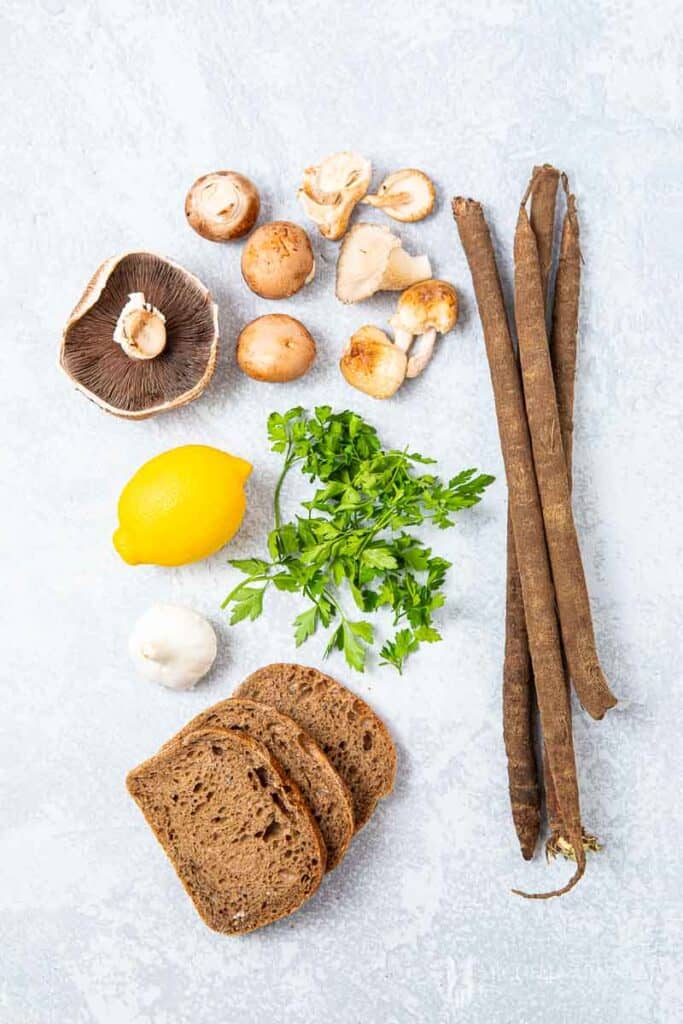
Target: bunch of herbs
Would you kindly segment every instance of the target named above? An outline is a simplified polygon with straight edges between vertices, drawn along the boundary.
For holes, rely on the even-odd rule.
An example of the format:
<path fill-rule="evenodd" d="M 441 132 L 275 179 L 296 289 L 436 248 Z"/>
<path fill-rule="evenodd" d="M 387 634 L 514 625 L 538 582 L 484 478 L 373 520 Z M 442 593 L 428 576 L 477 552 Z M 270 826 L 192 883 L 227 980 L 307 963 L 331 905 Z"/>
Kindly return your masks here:
<path fill-rule="evenodd" d="M 380 648 L 381 663 L 392 665 L 401 673 L 406 658 L 423 644 L 441 640 L 433 615 L 445 602 L 444 581 L 451 562 L 436 555 L 413 531 L 429 521 L 443 530 L 454 525 L 454 514 L 478 503 L 493 478 L 469 468 L 446 482 L 422 469 L 435 461 L 412 451 L 383 449 L 375 429 L 352 410 L 338 413 L 323 405 L 309 415 L 301 406 L 268 418 L 268 435 L 272 450 L 283 456 L 283 465 L 274 493 L 274 527 L 268 538 L 268 558 L 235 559 L 230 563 L 247 576 L 222 603 L 231 610 L 230 623 L 257 619 L 262 613 L 266 592 L 270 588 L 302 595 L 309 605 L 294 619 L 294 637 L 299 647 L 321 627 L 330 631 L 325 653 L 342 650 L 350 667 L 363 672 L 368 652 L 375 639 L 375 629 L 366 616 L 384 607 L 393 615 L 394 634 Z M 302 502 L 303 513 L 283 522 L 280 497 L 285 480 L 295 466 L 318 486 L 310 500 Z M 362 617 L 349 618 L 342 605 L 344 591 L 348 592 Z"/>

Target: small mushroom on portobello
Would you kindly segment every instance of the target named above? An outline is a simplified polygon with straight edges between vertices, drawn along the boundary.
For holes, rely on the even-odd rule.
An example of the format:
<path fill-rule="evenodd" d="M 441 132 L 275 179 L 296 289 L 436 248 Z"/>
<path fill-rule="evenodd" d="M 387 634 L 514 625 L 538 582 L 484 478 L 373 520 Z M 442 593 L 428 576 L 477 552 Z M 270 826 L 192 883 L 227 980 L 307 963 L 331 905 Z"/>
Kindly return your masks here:
<path fill-rule="evenodd" d="M 361 223 L 354 226 L 345 238 L 342 244 L 337 264 L 336 283 L 336 295 L 343 303 L 355 303 L 363 300 L 382 290 L 402 290 L 415 283 L 431 277 L 431 266 L 427 256 L 410 256 L 402 247 L 401 240 L 384 226 L 370 223 Z"/>
<path fill-rule="evenodd" d="M 458 297 L 455 288 L 445 281 L 433 279 L 412 286 L 401 295 L 395 315 L 391 318 L 390 323 L 394 330 L 394 344 L 407 354 L 415 341 L 417 350 L 408 359 L 406 378 L 413 378 L 422 372 L 432 356 L 437 334 L 444 334 L 450 331 L 456 323 L 458 315 Z"/>
<path fill-rule="evenodd" d="M 435 188 L 429 177 L 421 171 L 413 168 L 398 171 L 388 176 L 379 187 L 377 194 L 364 196 L 362 202 L 381 209 L 390 217 L 400 222 L 413 222 L 421 220 L 430 214 L 435 204 Z"/>
<path fill-rule="evenodd" d="M 251 230 L 258 216 L 260 208 L 259 192 L 250 180 L 237 172 L 226 170 L 211 173 L 198 178 L 190 188 L 185 201 L 185 213 L 191 227 L 203 237 L 211 241 L 220 242 L 241 238 Z"/>
<path fill-rule="evenodd" d="M 237 361 L 243 372 L 257 381 L 276 382 L 287 382 L 303 376 L 313 364 L 316 354 L 315 341 L 303 324 L 294 318 L 283 314 L 270 314 L 259 317 L 245 326 L 239 336 L 237 344 Z"/>
<path fill-rule="evenodd" d="M 383 331 L 373 325 L 365 325 L 352 335 L 340 359 L 340 369 L 347 382 L 357 389 L 375 398 L 386 399 L 394 395 L 406 377 L 407 359 L 405 353 L 395 346 Z"/>
<path fill-rule="evenodd" d="M 204 390 L 214 371 L 218 344 L 217 308 L 208 291 L 195 276 L 176 264 L 150 253 L 132 252 L 105 261 L 95 273 L 64 329 L 60 354 L 60 364 L 77 388 L 106 411 L 125 418 L 141 419 L 184 404 L 196 398 Z"/>
<path fill-rule="evenodd" d="M 290 297 L 312 280 L 315 274 L 315 262 L 310 241 L 306 232 L 297 224 L 285 220 L 263 224 L 250 236 L 243 250 L 241 263 L 242 275 L 249 288 L 263 298 L 278 299 Z"/>
<path fill-rule="evenodd" d="M 298 195 L 307 216 L 316 223 L 322 235 L 331 240 L 338 240 L 344 235 L 354 208 L 366 193 L 370 184 L 372 168 L 370 162 L 356 152 L 344 151 L 328 157 L 318 165 L 306 168 Z"/>
<path fill-rule="evenodd" d="M 122 347 L 128 356 L 135 359 L 152 359 L 162 352 L 166 344 L 166 320 L 164 314 L 145 299 L 144 293 L 136 292 L 129 295 L 128 301 L 121 311 L 113 333 L 113 340 Z"/>

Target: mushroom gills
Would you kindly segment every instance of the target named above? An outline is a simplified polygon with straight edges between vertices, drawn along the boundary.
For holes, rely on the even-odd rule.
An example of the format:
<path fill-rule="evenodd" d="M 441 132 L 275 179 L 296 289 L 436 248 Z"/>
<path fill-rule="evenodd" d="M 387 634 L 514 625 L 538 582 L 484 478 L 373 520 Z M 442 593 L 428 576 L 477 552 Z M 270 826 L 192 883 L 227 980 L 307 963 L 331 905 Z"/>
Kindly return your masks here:
<path fill-rule="evenodd" d="M 431 266 L 427 256 L 411 256 L 403 250 L 401 239 L 384 226 L 370 223 L 359 223 L 353 227 L 344 240 L 337 263 L 336 293 L 341 302 L 356 303 L 382 290 L 401 290 L 416 282 L 431 277 Z"/>
<path fill-rule="evenodd" d="M 410 168 L 393 173 L 383 181 L 375 195 L 367 195 L 362 199 L 363 203 L 382 209 L 387 215 L 400 222 L 414 222 L 422 219 L 430 214 L 435 204 L 435 191 L 433 183 L 427 175 L 416 169 Z"/>
<path fill-rule="evenodd" d="M 354 208 L 367 192 L 371 177 L 371 163 L 359 154 L 347 150 L 328 157 L 319 164 L 305 169 L 298 196 L 307 216 L 316 223 L 322 235 L 331 240 L 338 240 L 344 235 Z"/>
<path fill-rule="evenodd" d="M 255 185 L 246 177 L 234 171 L 218 171 L 200 177 L 190 188 L 185 201 L 185 212 L 191 227 L 204 238 L 216 242 L 225 242 L 240 238 L 250 231 L 257 219 L 260 208 L 260 197 Z"/>
<path fill-rule="evenodd" d="M 140 419 L 183 405 L 200 395 L 211 378 L 215 367 L 218 344 L 217 308 L 208 291 L 193 274 L 172 262 L 148 252 L 130 252 L 105 260 L 91 279 L 64 329 L 59 363 L 77 388 L 108 412 L 130 419 Z M 135 351 L 130 347 L 128 335 L 124 336 L 124 319 L 136 342 Z M 163 327 L 165 346 L 160 349 Z M 135 313 L 132 322 L 126 318 Z"/>

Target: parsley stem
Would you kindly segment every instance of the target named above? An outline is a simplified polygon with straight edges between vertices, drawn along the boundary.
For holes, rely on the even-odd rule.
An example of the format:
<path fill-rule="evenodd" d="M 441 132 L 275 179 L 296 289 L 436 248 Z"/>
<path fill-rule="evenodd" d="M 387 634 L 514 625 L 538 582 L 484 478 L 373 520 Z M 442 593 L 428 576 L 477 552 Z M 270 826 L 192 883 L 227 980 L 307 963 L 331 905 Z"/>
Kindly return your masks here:
<path fill-rule="evenodd" d="M 283 466 L 275 487 L 274 494 L 274 517 L 276 529 L 280 530 L 281 524 L 281 515 L 280 496 L 283 484 L 287 474 L 293 463 L 291 459 L 292 447 L 290 442 L 287 450 Z"/>
<path fill-rule="evenodd" d="M 266 574 L 250 575 L 245 581 L 244 579 L 232 590 L 221 604 L 222 609 L 226 608 L 238 591 L 252 583 L 256 583 L 265 581 L 266 586 L 264 587 L 264 591 L 270 582 L 270 577 Z"/>

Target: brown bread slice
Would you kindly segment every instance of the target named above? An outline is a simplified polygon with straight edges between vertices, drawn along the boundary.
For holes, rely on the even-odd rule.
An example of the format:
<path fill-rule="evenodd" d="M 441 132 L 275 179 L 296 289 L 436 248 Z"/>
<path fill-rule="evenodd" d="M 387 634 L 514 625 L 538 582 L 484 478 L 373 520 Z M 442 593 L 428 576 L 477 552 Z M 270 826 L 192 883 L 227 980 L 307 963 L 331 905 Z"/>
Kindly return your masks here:
<path fill-rule="evenodd" d="M 293 912 L 315 892 L 324 873 L 326 853 L 320 832 L 296 786 L 286 777 L 264 746 L 248 735 L 224 730 L 195 732 L 130 771 L 126 783 L 202 918 L 211 929 L 228 934 L 244 934 Z"/>
<path fill-rule="evenodd" d="M 334 868 L 344 856 L 354 832 L 353 804 L 349 790 L 318 745 L 305 730 L 291 718 L 278 712 L 274 707 L 249 699 L 231 698 L 214 705 L 194 718 L 161 749 L 165 749 L 197 730 L 216 727 L 248 733 L 265 746 L 299 788 L 308 804 L 319 827 L 327 849 L 327 870 Z"/>
<path fill-rule="evenodd" d="M 356 829 L 360 828 L 367 822 L 380 798 L 391 792 L 395 780 L 396 756 L 394 744 L 384 724 L 366 703 L 335 680 L 313 668 L 294 664 L 273 664 L 257 670 L 236 689 L 236 696 L 253 699 L 273 706 L 278 711 L 291 717 L 309 733 L 320 746 L 351 791 Z"/>

